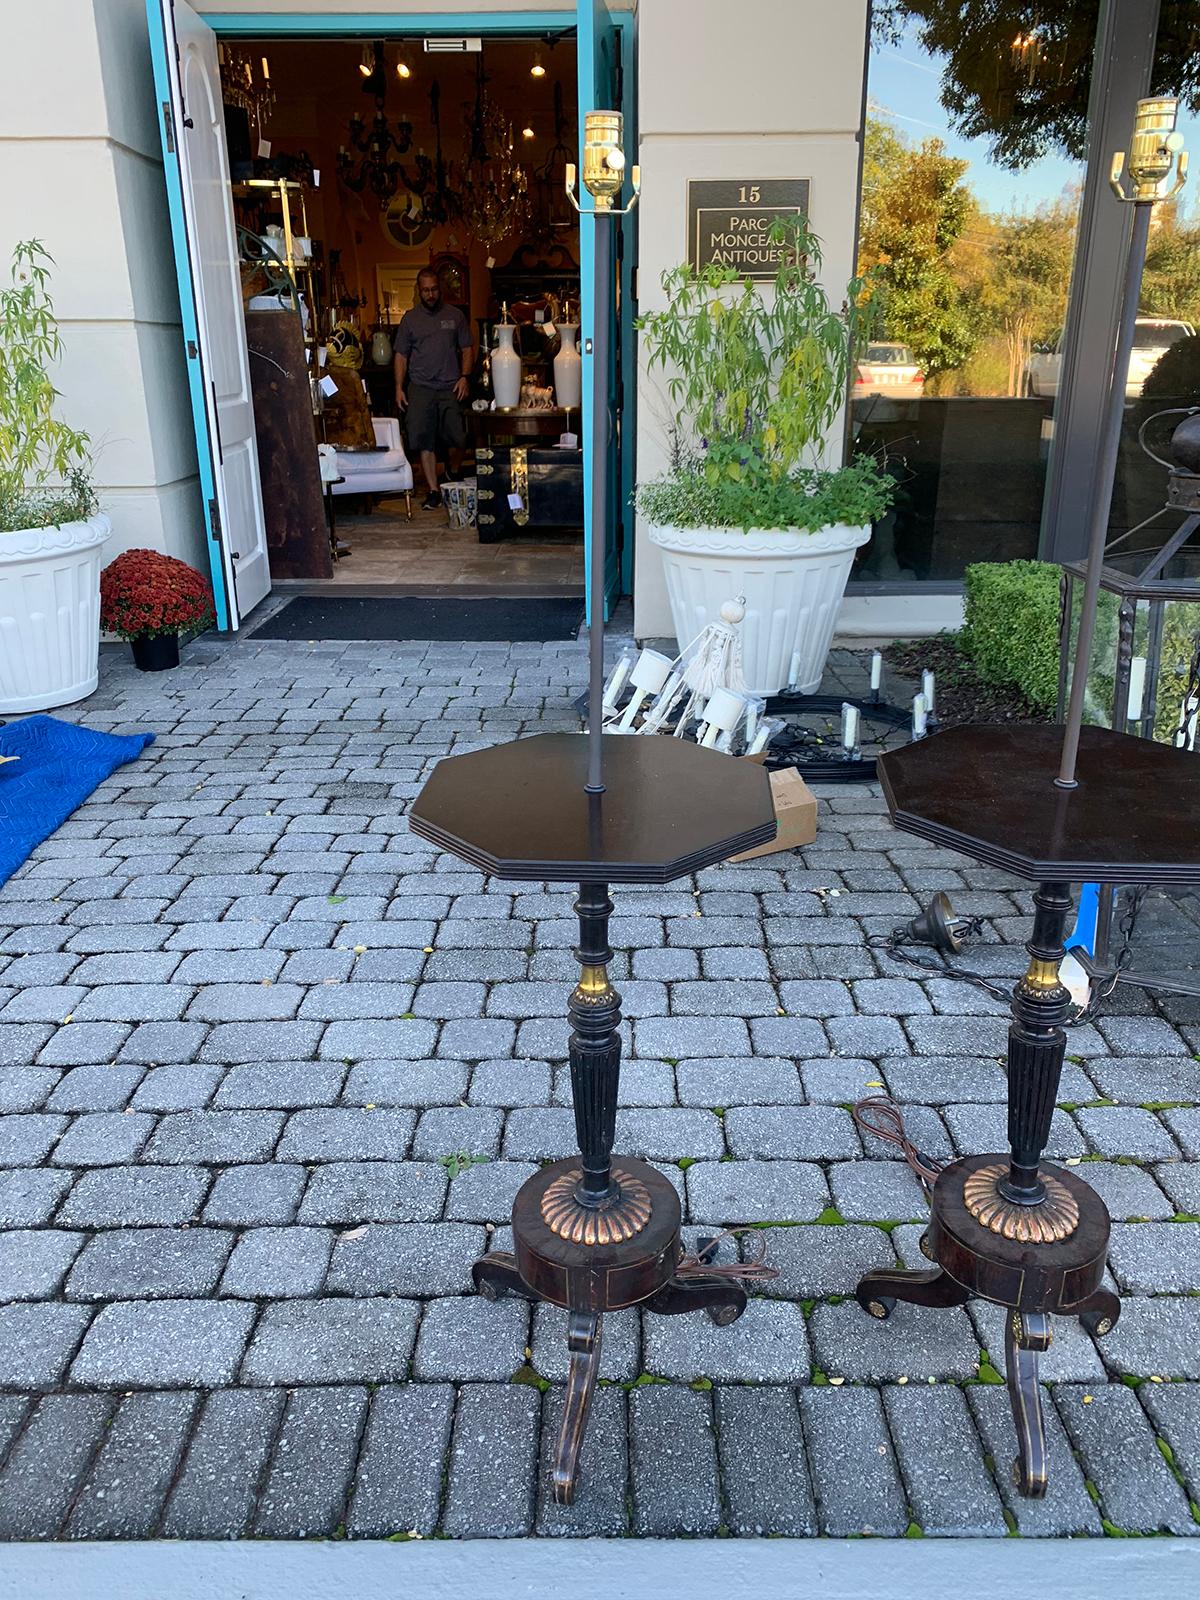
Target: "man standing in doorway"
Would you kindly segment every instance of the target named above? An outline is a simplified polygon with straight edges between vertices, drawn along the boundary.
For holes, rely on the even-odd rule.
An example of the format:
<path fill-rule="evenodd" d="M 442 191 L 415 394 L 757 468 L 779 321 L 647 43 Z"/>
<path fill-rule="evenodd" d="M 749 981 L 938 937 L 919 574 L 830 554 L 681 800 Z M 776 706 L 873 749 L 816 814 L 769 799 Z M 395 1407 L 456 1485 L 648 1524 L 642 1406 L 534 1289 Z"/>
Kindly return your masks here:
<path fill-rule="evenodd" d="M 446 451 L 449 477 L 456 478 L 466 442 L 466 426 L 462 407 L 468 393 L 467 379 L 472 367 L 472 338 L 465 318 L 459 308 L 444 302 L 437 273 L 427 267 L 418 276 L 419 305 L 405 312 L 394 340 L 394 366 L 397 406 L 405 421 L 410 452 L 418 452 L 428 493 L 422 507 L 428 511 L 440 507 L 436 456 L 440 445 Z"/>

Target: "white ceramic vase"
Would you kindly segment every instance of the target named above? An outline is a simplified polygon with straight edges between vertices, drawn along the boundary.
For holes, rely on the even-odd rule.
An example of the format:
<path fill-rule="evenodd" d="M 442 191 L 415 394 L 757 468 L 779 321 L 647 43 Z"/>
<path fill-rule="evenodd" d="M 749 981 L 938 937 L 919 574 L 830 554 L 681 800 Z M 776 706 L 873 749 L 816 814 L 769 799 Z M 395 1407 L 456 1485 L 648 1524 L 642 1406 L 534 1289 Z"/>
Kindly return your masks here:
<path fill-rule="evenodd" d="M 678 647 L 682 651 L 708 625 L 719 620 L 721 605 L 732 597 L 744 597 L 747 612 L 740 628 L 743 668 L 748 693 L 755 695 L 774 695 L 787 686 L 792 657 L 799 656 L 798 691 L 808 694 L 818 690 L 855 549 L 870 539 L 870 526 L 830 525 L 816 531 L 712 528 L 680 528 L 650 525 L 649 538 L 661 550 Z"/>
<path fill-rule="evenodd" d="M 564 409 L 579 408 L 581 404 L 582 386 L 582 365 L 577 343 L 578 325 L 558 323 L 558 328 L 561 340 L 561 346 L 553 361 L 556 398 L 558 407 Z"/>
<path fill-rule="evenodd" d="M 50 709 L 83 699 L 98 687 L 100 551 L 112 532 L 108 517 L 99 513 L 87 519 L 52 527 L 24 529 L 0 534 L 0 714 Z"/>
<path fill-rule="evenodd" d="M 515 326 L 511 324 L 500 324 L 496 329 L 498 343 L 491 353 L 491 368 L 493 389 L 497 408 L 506 409 L 516 408 L 519 404 L 521 383 L 521 360 L 514 347 Z"/>

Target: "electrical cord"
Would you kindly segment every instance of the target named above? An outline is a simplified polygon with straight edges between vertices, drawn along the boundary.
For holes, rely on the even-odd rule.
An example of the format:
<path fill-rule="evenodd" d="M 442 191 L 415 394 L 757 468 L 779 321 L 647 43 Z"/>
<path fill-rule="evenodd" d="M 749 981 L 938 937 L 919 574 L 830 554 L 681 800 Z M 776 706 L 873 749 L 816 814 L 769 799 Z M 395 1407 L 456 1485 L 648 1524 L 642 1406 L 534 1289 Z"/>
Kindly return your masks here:
<path fill-rule="evenodd" d="M 738 1227 L 725 1230 L 715 1236 L 699 1238 L 696 1252 L 685 1253 L 677 1266 L 676 1277 L 683 1278 L 694 1276 L 740 1280 L 746 1284 L 770 1282 L 779 1276 L 779 1269 L 766 1263 L 767 1241 L 765 1230 L 751 1227 Z M 747 1259 L 716 1265 L 715 1257 L 722 1242 L 729 1240 L 737 1241 L 744 1234 L 751 1241 Z"/>
<path fill-rule="evenodd" d="M 866 940 L 868 947 L 882 951 L 892 959 L 918 968 L 933 976 L 948 978 L 969 983 L 998 998 L 1008 1000 L 1011 995 L 1011 988 L 986 975 L 965 968 L 952 966 L 941 953 L 937 951 L 935 959 L 926 959 L 911 953 L 907 947 L 917 943 L 907 926 L 899 926 L 889 934 L 870 935 Z M 968 939 L 978 934 L 983 924 L 983 917 L 959 918 L 956 929 L 961 940 Z"/>
<path fill-rule="evenodd" d="M 900 1149 L 910 1168 L 918 1178 L 927 1192 L 932 1188 L 945 1164 L 921 1150 L 908 1138 L 901 1110 L 888 1095 L 865 1097 L 852 1107 L 852 1116 L 860 1130 Z"/>

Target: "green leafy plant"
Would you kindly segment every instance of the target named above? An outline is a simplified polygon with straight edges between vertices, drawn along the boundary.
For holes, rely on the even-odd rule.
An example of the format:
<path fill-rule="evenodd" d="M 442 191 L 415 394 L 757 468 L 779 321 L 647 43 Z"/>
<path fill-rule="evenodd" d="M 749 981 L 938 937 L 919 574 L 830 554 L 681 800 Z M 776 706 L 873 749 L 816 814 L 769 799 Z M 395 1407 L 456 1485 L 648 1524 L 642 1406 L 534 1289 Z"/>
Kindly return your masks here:
<path fill-rule="evenodd" d="M 866 281 L 852 280 L 843 307 L 834 310 L 819 280 L 820 243 L 801 217 L 784 217 L 774 221 L 766 238 L 778 261 L 775 279 L 767 289 L 721 264 L 677 266 L 661 276 L 667 306 L 638 319 L 650 371 L 662 369 L 673 409 L 672 458 L 668 476 L 639 488 L 637 501 L 644 514 L 660 525 L 815 529 L 833 521 L 861 525 L 883 514 L 892 488 L 878 464 L 866 456 L 835 472 L 816 465 L 826 436 L 846 400 L 852 354 L 865 331 Z"/>
<path fill-rule="evenodd" d="M 978 563 L 967 567 L 964 575 L 965 625 L 960 639 L 985 682 L 1016 685 L 1035 706 L 1052 709 L 1058 698 L 1058 635 L 1060 569 L 1054 564 L 1020 560 L 1003 563 Z"/>
<path fill-rule="evenodd" d="M 30 527 L 46 527 L 87 517 L 97 508 L 90 475 L 91 445 L 87 434 L 73 430 L 53 414 L 57 393 L 48 371 L 62 356 L 62 344 L 48 288 L 52 260 L 38 239 L 19 242 L 13 251 L 10 286 L 0 290 L 0 532 Z"/>

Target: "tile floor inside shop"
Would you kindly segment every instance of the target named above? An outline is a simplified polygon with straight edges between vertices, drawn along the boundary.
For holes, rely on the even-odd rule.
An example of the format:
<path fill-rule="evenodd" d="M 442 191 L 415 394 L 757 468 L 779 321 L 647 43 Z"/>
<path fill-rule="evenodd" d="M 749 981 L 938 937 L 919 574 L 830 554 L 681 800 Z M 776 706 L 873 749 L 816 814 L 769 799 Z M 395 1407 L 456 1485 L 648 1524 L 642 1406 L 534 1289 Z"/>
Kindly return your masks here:
<path fill-rule="evenodd" d="M 365 511 L 361 497 L 338 497 L 335 501 L 335 524 L 339 541 L 350 547 L 352 554 L 338 561 L 330 581 L 338 589 L 365 584 L 399 584 L 408 591 L 423 586 L 465 589 L 487 586 L 502 591 L 582 595 L 584 587 L 583 543 L 581 534 L 533 529 L 490 543 L 480 543 L 476 529 L 451 529 L 445 509 L 423 511 L 424 487 L 419 483 L 412 496 L 412 521 L 405 519 L 403 497 L 384 496 L 373 510 Z M 326 591 L 328 582 L 311 586 Z"/>
<path fill-rule="evenodd" d="M 882 1326 L 847 1299 L 863 1269 L 898 1257 L 914 1265 L 926 1204 L 904 1164 L 857 1134 L 847 1104 L 886 1083 L 923 1148 L 939 1155 L 1004 1148 L 1004 1007 L 967 985 L 914 977 L 866 946 L 940 887 L 988 922 L 971 964 L 1008 977 L 1022 969 L 1028 895 L 993 872 L 893 831 L 874 792 L 824 787 L 817 844 L 659 889 L 619 888 L 613 934 L 628 1024 L 617 1149 L 652 1158 L 679 1189 L 689 1227 L 767 1221 L 779 1277 L 729 1329 L 703 1317 L 611 1316 L 576 1507 L 555 1507 L 546 1480 L 566 1366 L 562 1313 L 470 1293 L 472 1258 L 503 1240 L 513 1193 L 538 1162 L 573 1150 L 563 1015 L 575 930 L 567 892 L 486 880 L 406 833 L 403 808 L 444 753 L 572 722 L 569 704 L 585 680 L 585 645 L 301 645 L 211 640 L 190 645 L 176 673 L 138 675 L 123 649 L 104 650 L 100 692 L 71 714 L 95 728 L 155 728 L 158 741 L 95 794 L 0 892 L 0 1537 L 15 1538 L 600 1534 L 1049 1535 L 1200 1531 L 1200 1010 L 1130 992 L 1094 1026 L 1072 1031 L 1051 1153 L 1080 1162 L 1114 1213 L 1110 1274 L 1126 1299 L 1118 1328 L 1100 1343 L 1063 1321 L 1045 1365 L 1052 1481 L 1043 1503 L 1015 1496 L 999 1309 L 897 1310 Z M 859 658 L 835 655 L 832 678 L 858 682 Z"/>

